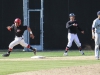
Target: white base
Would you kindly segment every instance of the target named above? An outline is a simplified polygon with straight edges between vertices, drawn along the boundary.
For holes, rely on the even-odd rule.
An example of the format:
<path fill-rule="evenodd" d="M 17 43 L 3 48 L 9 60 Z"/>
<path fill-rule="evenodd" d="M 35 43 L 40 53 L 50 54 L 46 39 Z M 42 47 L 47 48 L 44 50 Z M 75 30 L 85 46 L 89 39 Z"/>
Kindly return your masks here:
<path fill-rule="evenodd" d="M 46 57 L 44 56 L 33 56 L 30 58 L 39 59 L 44 59 Z"/>

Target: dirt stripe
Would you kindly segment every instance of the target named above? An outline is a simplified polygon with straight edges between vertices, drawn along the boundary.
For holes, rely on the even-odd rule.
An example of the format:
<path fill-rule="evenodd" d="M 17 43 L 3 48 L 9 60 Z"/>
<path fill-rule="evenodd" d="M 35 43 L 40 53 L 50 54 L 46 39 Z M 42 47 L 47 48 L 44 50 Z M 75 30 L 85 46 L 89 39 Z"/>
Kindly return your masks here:
<path fill-rule="evenodd" d="M 67 56 L 65 57 L 47 57 L 43 59 L 35 58 L 13 58 L 9 59 L 11 58 L 6 58 L 0 59 L 0 61 L 27 61 L 40 60 L 95 60 L 95 57 L 93 56 Z"/>

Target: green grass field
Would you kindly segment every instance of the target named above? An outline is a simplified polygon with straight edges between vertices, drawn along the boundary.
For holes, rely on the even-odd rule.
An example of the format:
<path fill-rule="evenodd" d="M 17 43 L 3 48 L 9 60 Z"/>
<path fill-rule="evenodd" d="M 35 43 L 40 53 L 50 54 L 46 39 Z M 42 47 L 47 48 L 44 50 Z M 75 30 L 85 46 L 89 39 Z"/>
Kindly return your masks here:
<path fill-rule="evenodd" d="M 0 59 L 0 75 L 5 75 L 14 73 L 23 72 L 31 71 L 40 70 L 45 70 L 55 68 L 62 68 L 74 66 L 87 65 L 92 64 L 96 64 L 100 63 L 100 61 L 93 59 L 95 60 L 73 60 L 75 59 L 71 60 L 61 60 L 62 59 L 56 60 L 44 60 L 40 59 L 36 60 L 33 59 L 33 60 L 22 60 L 24 61 L 20 60 L 18 60 L 16 59 L 23 58 L 28 58 L 32 59 L 31 57 L 33 56 L 33 53 L 31 52 L 12 52 L 10 56 L 8 57 L 3 57 L 1 56 Z M 49 57 L 63 57 L 63 51 L 48 51 L 46 52 L 37 52 L 37 56 L 38 55 Z M 66 59 L 69 57 L 82 56 L 78 51 L 69 51 L 69 56 L 68 55 Z M 85 51 L 85 56 L 94 56 L 94 51 Z M 6 52 L 0 52 L 0 55 L 2 55 L 2 54 Z M 8 60 L 11 59 L 13 60 Z"/>

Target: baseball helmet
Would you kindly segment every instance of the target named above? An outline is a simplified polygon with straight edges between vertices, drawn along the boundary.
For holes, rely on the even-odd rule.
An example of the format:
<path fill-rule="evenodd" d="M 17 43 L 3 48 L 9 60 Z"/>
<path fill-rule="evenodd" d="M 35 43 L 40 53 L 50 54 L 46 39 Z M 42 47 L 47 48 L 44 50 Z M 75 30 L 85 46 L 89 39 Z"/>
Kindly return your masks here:
<path fill-rule="evenodd" d="M 19 26 L 21 23 L 21 19 L 17 18 L 14 20 L 14 23 L 18 23 Z"/>
<path fill-rule="evenodd" d="M 70 12 L 69 17 L 72 17 L 76 15 L 74 13 L 71 13 Z"/>
<path fill-rule="evenodd" d="M 98 11 L 97 14 L 97 16 L 100 15 L 100 11 Z"/>

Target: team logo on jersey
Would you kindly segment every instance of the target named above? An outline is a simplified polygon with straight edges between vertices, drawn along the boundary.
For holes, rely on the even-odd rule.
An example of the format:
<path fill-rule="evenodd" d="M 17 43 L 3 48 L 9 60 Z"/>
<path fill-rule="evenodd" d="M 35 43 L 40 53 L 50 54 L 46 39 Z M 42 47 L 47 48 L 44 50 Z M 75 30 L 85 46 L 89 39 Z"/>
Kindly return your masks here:
<path fill-rule="evenodd" d="M 22 30 L 18 29 L 17 28 L 17 32 L 20 32 Z"/>

